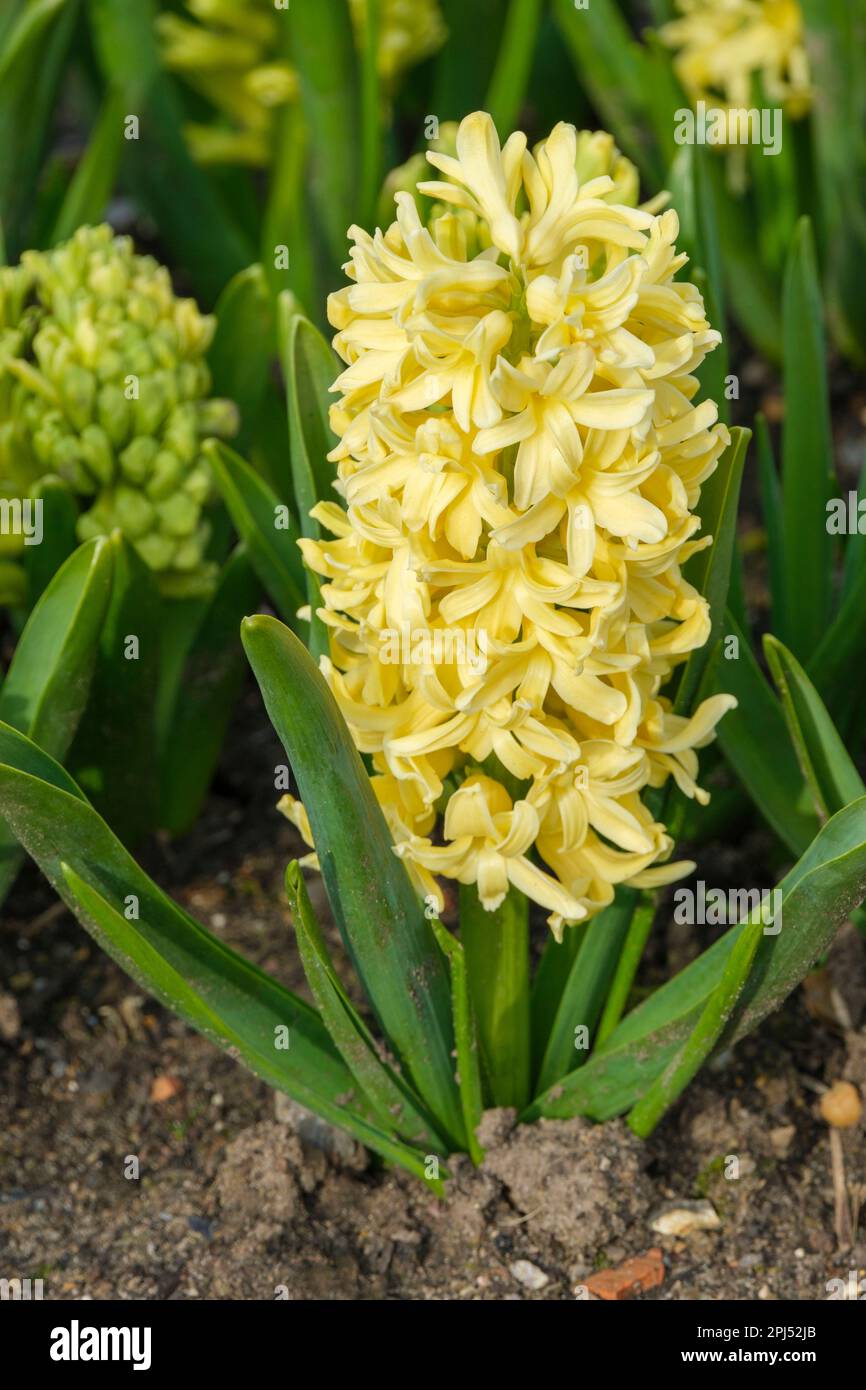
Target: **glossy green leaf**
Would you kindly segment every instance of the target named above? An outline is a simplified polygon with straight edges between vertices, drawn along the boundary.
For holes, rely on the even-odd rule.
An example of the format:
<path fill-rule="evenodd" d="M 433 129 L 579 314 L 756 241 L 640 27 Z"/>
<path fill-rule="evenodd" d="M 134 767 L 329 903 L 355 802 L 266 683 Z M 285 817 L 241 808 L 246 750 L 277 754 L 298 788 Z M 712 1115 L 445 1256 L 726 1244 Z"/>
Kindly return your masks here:
<path fill-rule="evenodd" d="M 736 534 L 737 511 L 745 458 L 751 431 L 737 427 L 731 431 L 731 442 L 720 459 L 716 470 L 702 487 L 699 508 L 702 535 L 713 536 L 713 544 L 692 557 L 685 569 L 686 578 L 709 602 L 711 630 L 706 644 L 690 654 L 677 689 L 675 707 L 679 714 L 690 713 L 716 641 L 722 630 L 729 589 Z"/>
<path fill-rule="evenodd" d="M 353 1081 L 316 1011 L 222 942 L 162 892 L 127 853 L 66 772 L 35 745 L 6 725 L 0 725 L 0 809 L 56 891 L 104 950 L 142 987 L 209 1039 L 270 1084 L 394 1162 L 402 1162 L 413 1153 L 381 1131 L 359 1104 L 350 1101 Z"/>
<path fill-rule="evenodd" d="M 727 714 L 718 727 L 718 740 L 728 762 L 748 792 L 757 808 L 782 841 L 795 853 L 802 853 L 817 830 L 818 820 L 803 803 L 804 783 L 788 735 L 782 708 L 758 665 L 747 638 L 729 611 L 725 619 L 726 635 L 716 654 L 715 687 L 717 691 L 733 694 L 738 702 L 738 707 Z M 725 650 L 730 650 L 731 659 L 724 659 Z"/>
<path fill-rule="evenodd" d="M 51 242 L 55 245 L 68 239 L 79 226 L 102 222 L 113 191 L 124 139 L 124 126 L 125 104 L 118 93 L 110 92 L 105 97 L 86 149 L 74 172 L 54 227 Z"/>
<path fill-rule="evenodd" d="M 572 925 L 563 935 L 563 940 L 559 942 L 549 933 L 533 976 L 530 1000 L 532 1057 L 533 1076 L 537 1076 L 561 999 L 576 957 L 588 929 L 586 922 Z"/>
<path fill-rule="evenodd" d="M 596 1042 L 599 1046 L 614 1031 L 626 1009 L 642 956 L 653 926 L 657 905 L 654 895 L 642 895 L 636 904 L 616 967 L 596 1035 Z"/>
<path fill-rule="evenodd" d="M 381 1027 L 407 1075 L 431 1111 L 439 1131 L 460 1148 L 463 1140 L 462 1112 L 453 1076 L 451 1005 L 447 967 L 405 869 L 394 854 L 388 831 L 365 769 L 329 689 L 303 645 L 276 619 L 259 616 L 245 620 L 242 631 L 244 646 L 260 686 L 268 713 L 287 753 L 308 816 L 332 912 Z"/>
<path fill-rule="evenodd" d="M 804 155 L 808 156 L 808 150 L 801 149 L 798 133 L 805 123 L 790 120 L 780 112 L 780 136 L 778 148 L 772 153 L 760 143 L 745 146 L 744 157 L 748 167 L 747 177 L 754 204 L 757 239 L 756 258 L 775 275 L 781 274 L 793 239 L 799 213 L 800 189 L 800 166 Z M 760 79 L 756 74 L 753 78 L 750 106 L 761 111 L 774 108 L 777 103 L 768 97 Z"/>
<path fill-rule="evenodd" d="M 292 295 L 281 295 L 278 306 L 280 348 L 287 398 L 291 476 L 286 481 L 286 489 L 292 491 L 297 505 L 301 535 L 318 539 L 321 533 L 319 523 L 309 514 L 318 501 L 335 499 L 334 487 L 335 471 L 327 456 L 337 442 L 329 423 L 329 391 L 338 373 L 337 361 L 327 342 L 313 325 L 298 310 Z M 329 651 L 327 631 L 315 612 L 321 604 L 319 578 L 308 568 L 305 572 L 307 594 L 312 616 L 309 647 L 316 657 Z"/>
<path fill-rule="evenodd" d="M 779 362 L 782 356 L 781 300 L 779 283 L 755 254 L 757 235 L 750 201 L 733 195 L 727 185 L 724 159 L 711 158 L 706 166 L 713 188 L 713 203 L 717 220 L 717 229 L 723 265 L 727 305 L 746 335 L 771 362 Z"/>
<path fill-rule="evenodd" d="M 860 468 L 856 497 L 857 519 L 857 529 L 850 534 L 846 542 L 842 590 L 842 599 L 846 598 L 858 576 L 866 566 L 866 460 Z M 864 530 L 859 529 L 862 521 Z"/>
<path fill-rule="evenodd" d="M 276 113 L 276 128 L 274 152 L 262 222 L 260 257 L 272 291 L 275 295 L 287 290 L 295 294 L 308 314 L 321 313 L 324 307 L 316 288 L 315 251 L 317 232 L 307 194 L 307 169 L 308 135 L 303 112 L 297 103 L 289 103 Z M 284 265 L 283 246 L 288 253 L 288 264 Z"/>
<path fill-rule="evenodd" d="M 365 0 L 360 48 L 360 71 L 359 94 L 361 124 L 359 186 L 360 219 L 363 225 L 371 225 L 382 174 L 382 143 L 383 95 L 380 89 L 379 56 L 383 17 L 381 0 Z"/>
<path fill-rule="evenodd" d="M 124 139 L 122 174 L 156 223 L 170 260 L 185 270 L 198 296 L 208 305 L 213 304 L 228 281 L 255 258 L 255 249 L 244 236 L 210 178 L 191 158 L 182 133 L 182 113 L 173 85 L 162 71 L 155 31 L 155 6 L 152 0 L 88 0 L 88 12 L 98 60 L 108 86 L 119 94 L 127 113 L 139 118 L 138 138 Z"/>
<path fill-rule="evenodd" d="M 764 649 L 768 664 L 779 691 L 789 732 L 801 768 L 812 793 L 817 810 L 822 819 L 829 817 L 849 803 L 866 796 L 866 788 L 819 694 L 796 659 L 777 638 L 767 633 L 764 638 Z"/>
<path fill-rule="evenodd" d="M 451 981 L 452 1013 L 455 1041 L 456 1080 L 459 1089 L 468 1150 L 473 1162 L 478 1166 L 483 1160 L 484 1154 L 475 1133 L 483 1114 L 483 1094 L 476 1020 L 469 993 L 465 953 L 463 946 L 436 917 L 430 922 L 438 943 L 449 963 Z"/>
<path fill-rule="evenodd" d="M 109 540 L 114 553 L 113 589 L 100 636 L 99 650 L 88 703 L 69 754 L 68 765 L 102 814 L 125 843 L 134 843 L 155 827 L 158 807 L 158 783 L 155 753 L 155 715 L 160 659 L 161 602 L 152 573 L 118 531 Z"/>
<path fill-rule="evenodd" d="M 330 958 L 322 931 L 317 920 L 297 861 L 291 861 L 286 872 L 286 887 L 303 967 L 312 995 L 332 1040 L 365 1096 L 377 1121 L 386 1132 L 393 1132 L 420 1150 L 417 1167 L 419 1176 L 423 1176 L 423 1155 L 431 1151 L 444 1154 L 446 1147 L 423 1112 L 423 1104 L 406 1083 L 378 1053 L 375 1039 L 348 997 Z"/>
<path fill-rule="evenodd" d="M 680 148 L 670 170 L 669 183 L 672 201 L 680 220 L 678 244 L 689 256 L 691 265 L 686 273 L 697 283 L 704 296 L 706 313 L 711 326 L 722 333 L 722 342 L 708 355 L 698 371 L 702 386 L 702 396 L 717 402 L 721 420 L 729 421 L 729 405 L 725 392 L 728 358 L 723 270 L 713 187 L 706 165 L 706 157 L 714 157 L 713 153 L 695 145 L 685 145 Z"/>
<path fill-rule="evenodd" d="M 85 543 L 66 561 L 38 601 L 22 633 L 0 693 L 0 720 L 39 742 L 52 757 L 65 757 L 86 704 L 101 631 L 111 594 L 112 550 L 106 541 L 96 540 Z M 21 853 L 9 828 L 0 820 L 0 901 L 5 895 L 20 865 Z"/>
<path fill-rule="evenodd" d="M 337 442 L 329 423 L 330 390 L 340 370 L 340 365 L 326 340 L 299 310 L 291 295 L 281 295 L 278 304 L 280 354 L 286 383 L 291 465 L 291 475 L 286 478 L 287 491 L 292 488 L 296 499 L 302 535 L 319 537 L 319 525 L 309 514 L 320 500 L 336 500 L 334 485 L 336 475 L 335 466 L 326 458 Z"/>
<path fill-rule="evenodd" d="M 243 545 L 238 547 L 225 565 L 189 649 L 168 722 L 166 739 L 160 751 L 160 826 L 177 835 L 191 828 L 202 808 L 227 732 L 234 706 L 243 685 L 246 664 L 238 633 L 240 620 L 256 609 L 261 588 Z"/>
<path fill-rule="evenodd" d="M 632 918 L 638 895 L 633 889 L 620 888 L 613 903 L 589 923 L 572 964 L 550 1031 L 536 1086 L 536 1092 L 545 1091 L 574 1069 L 585 1065 L 590 1041 L 601 1013 Z M 583 1040 L 578 1028 L 587 1029 L 586 1046 L 578 1047 Z"/>
<path fill-rule="evenodd" d="M 436 113 L 440 121 L 460 120 L 468 113 L 478 108 L 492 74 L 498 53 L 499 39 L 503 27 L 507 0 L 474 0 L 470 6 L 463 0 L 438 0 L 448 32 L 448 39 L 435 58 L 432 98 L 425 110 Z"/>
<path fill-rule="evenodd" d="M 484 106 L 494 119 L 500 138 L 504 142 L 516 127 L 527 89 L 532 67 L 542 10 L 542 0 L 509 0 L 496 63 Z"/>
<path fill-rule="evenodd" d="M 500 907 L 490 912 L 482 906 L 476 886 L 460 884 L 460 937 L 464 952 L 468 991 L 476 1021 L 482 1075 L 486 1083 L 486 1092 L 492 1105 L 523 1108 L 530 1096 L 530 1018 L 528 902 L 525 895 L 512 887 Z"/>
<path fill-rule="evenodd" d="M 760 492 L 762 513 L 767 540 L 767 556 L 773 621 L 771 625 L 775 627 L 777 618 L 784 606 L 784 540 L 780 486 L 768 425 L 765 416 L 759 413 L 756 417 L 756 449 L 758 464 L 758 480 Z"/>
<path fill-rule="evenodd" d="M 735 941 L 726 961 L 720 982 L 707 1000 L 694 1028 L 680 1049 L 628 1114 L 628 1124 L 640 1138 L 648 1137 L 666 1112 L 693 1078 L 712 1052 L 729 1023 L 748 977 L 764 930 L 764 925 L 759 912 L 753 920 L 746 923 Z"/>
<path fill-rule="evenodd" d="M 784 589 L 779 634 L 797 658 L 808 661 L 825 634 L 831 611 L 833 544 L 828 530 L 826 504 L 832 492 L 832 445 L 822 308 L 810 222 L 805 217 L 799 224 L 786 269 L 784 297 L 784 371 L 785 419 L 783 432 L 781 485 Z"/>
<path fill-rule="evenodd" d="M 866 11 L 861 0 L 802 0 L 808 57 L 817 98 L 809 121 L 814 143 L 814 161 L 821 208 L 822 243 L 825 249 L 830 324 L 841 347 L 861 363 L 866 355 L 866 291 L 862 269 L 866 258 L 866 217 L 862 189 L 866 175 Z"/>
<path fill-rule="evenodd" d="M 847 806 L 827 823 L 781 883 L 781 929 L 775 934 L 763 934 L 746 984 L 720 1041 L 727 1046 L 751 1031 L 789 995 L 819 957 L 866 890 L 866 799 Z M 730 928 L 722 938 L 630 1014 L 583 1068 L 569 1073 L 532 1104 L 523 1119 L 566 1118 L 580 1113 L 601 1121 L 630 1109 L 673 1061 L 723 979 L 731 953 L 745 927 L 741 924 Z"/>
<path fill-rule="evenodd" d="M 78 0 L 6 0 L 0 11 L 0 213 L 9 257 L 14 261 L 30 241 L 35 207 L 35 191 L 41 174 L 57 103 L 57 93 L 79 9 Z"/>
<path fill-rule="evenodd" d="M 357 63 L 347 0 L 334 0 L 326 5 L 297 4 L 291 11 L 293 54 L 300 78 L 302 100 L 309 138 L 312 195 L 334 264 L 341 264 L 346 252 L 348 227 L 356 220 L 359 174 L 356 133 L 360 128 Z"/>
<path fill-rule="evenodd" d="M 145 935 L 69 865 L 61 863 L 68 904 L 99 943 L 143 987 L 195 1029 L 272 1086 L 349 1133 L 385 1158 L 426 1179 L 425 1165 L 416 1152 L 370 1121 L 358 1106 L 349 1104 L 351 1089 L 335 1090 L 345 1080 L 351 1087 L 351 1076 L 338 1069 L 317 1015 L 301 1001 L 232 952 L 207 950 L 213 944 L 193 940 L 194 919 L 184 916 L 188 951 L 177 952 L 185 967 L 188 953 L 197 957 L 191 977 L 178 968 Z M 287 1065 L 282 1056 L 294 1052 L 293 1066 Z M 430 1186 L 440 1193 L 442 1182 L 430 1181 Z M 234 1007 L 225 1007 L 230 995 Z"/>
<path fill-rule="evenodd" d="M 208 355 L 208 363 L 212 374 L 213 394 L 233 400 L 240 411 L 240 431 L 236 438 L 238 449 L 247 448 L 254 434 L 263 396 L 268 384 L 270 363 L 277 350 L 273 306 L 264 272 L 260 265 L 251 265 L 233 277 L 223 291 L 216 305 L 217 328 Z"/>
<path fill-rule="evenodd" d="M 32 607 L 61 566 L 77 547 L 78 505 L 66 485 L 59 478 L 47 474 L 33 489 L 33 498 L 42 502 L 42 539 L 41 544 L 25 547 L 24 564 L 27 576 L 27 604 Z"/>
<path fill-rule="evenodd" d="M 276 608 L 288 622 L 296 625 L 298 609 L 304 604 L 304 575 L 299 548 L 297 524 L 287 505 L 281 502 L 266 482 L 235 452 L 217 440 L 209 440 L 205 447 L 216 481 L 233 522 L 247 549 L 249 559 Z"/>
<path fill-rule="evenodd" d="M 616 0 L 592 0 L 586 9 L 576 9 L 572 0 L 553 0 L 553 12 L 574 62 L 580 82 L 589 94 L 606 127 L 615 133 L 618 144 L 639 166 L 655 191 L 662 187 L 665 163 L 652 137 L 649 115 L 649 60 L 645 50 L 633 37 Z"/>

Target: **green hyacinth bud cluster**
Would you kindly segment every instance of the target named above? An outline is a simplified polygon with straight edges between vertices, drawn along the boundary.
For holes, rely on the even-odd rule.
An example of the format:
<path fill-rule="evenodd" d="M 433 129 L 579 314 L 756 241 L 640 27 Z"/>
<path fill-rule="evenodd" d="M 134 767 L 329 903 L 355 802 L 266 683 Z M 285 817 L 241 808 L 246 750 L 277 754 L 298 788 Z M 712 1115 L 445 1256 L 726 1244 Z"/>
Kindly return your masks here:
<path fill-rule="evenodd" d="M 209 398 L 211 379 L 205 356 L 214 333 L 215 319 L 201 314 L 193 301 L 175 296 L 167 270 L 150 257 L 136 254 L 130 238 L 118 237 L 106 226 L 80 228 L 68 242 L 48 252 L 25 252 L 19 266 L 0 272 L 0 487 L 25 495 L 46 474 L 60 477 L 81 502 L 78 531 L 81 541 L 119 529 L 158 578 L 162 592 L 181 597 L 206 589 L 213 570 L 204 559 L 210 531 L 205 511 L 213 486 L 201 445 L 207 437 L 235 433 L 238 413 L 231 401 Z"/>
<path fill-rule="evenodd" d="M 0 268 L 0 499 L 19 499 L 28 493 L 32 479 L 27 466 L 28 452 L 20 423 L 16 419 L 12 403 L 16 380 L 5 369 L 5 362 L 20 355 L 26 338 L 25 307 L 28 295 L 29 277 L 21 268 Z M 0 603 L 13 604 L 22 601 L 25 586 L 23 573 L 17 562 L 24 545 L 23 535 L 3 527 L 0 531 Z"/>

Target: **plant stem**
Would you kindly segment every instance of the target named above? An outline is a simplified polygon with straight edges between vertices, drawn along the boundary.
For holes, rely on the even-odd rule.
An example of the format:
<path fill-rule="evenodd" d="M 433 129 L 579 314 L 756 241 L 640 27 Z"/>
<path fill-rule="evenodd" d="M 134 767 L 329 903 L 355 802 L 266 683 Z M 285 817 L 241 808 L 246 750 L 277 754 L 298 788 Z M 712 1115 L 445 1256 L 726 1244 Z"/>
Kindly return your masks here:
<path fill-rule="evenodd" d="M 654 898 L 643 898 L 639 903 L 633 916 L 597 1031 L 595 1045 L 600 1046 L 620 1022 L 654 919 L 656 907 Z"/>
<path fill-rule="evenodd" d="M 489 913 L 482 907 L 475 886 L 460 886 L 460 934 L 465 954 L 469 991 L 476 1017 L 480 1049 L 486 1074 L 489 1098 L 493 1105 L 523 1108 L 530 1098 L 530 1049 L 528 904 L 524 895 L 512 889 L 498 909 Z"/>
<path fill-rule="evenodd" d="M 534 55 L 536 37 L 540 18 L 541 0 L 511 0 L 495 67 L 487 94 L 486 108 L 492 115 L 501 139 L 505 139 L 512 131 L 524 98 Z"/>

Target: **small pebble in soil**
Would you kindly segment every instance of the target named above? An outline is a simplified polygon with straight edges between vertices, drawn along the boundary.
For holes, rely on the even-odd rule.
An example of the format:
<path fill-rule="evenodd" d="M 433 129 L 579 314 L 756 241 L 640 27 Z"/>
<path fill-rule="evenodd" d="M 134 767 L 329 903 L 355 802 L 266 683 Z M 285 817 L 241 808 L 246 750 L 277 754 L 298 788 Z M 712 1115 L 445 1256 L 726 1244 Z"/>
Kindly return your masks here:
<path fill-rule="evenodd" d="M 12 994 L 4 992 L 0 994 L 0 1039 L 7 1042 L 13 1041 L 17 1036 L 20 1030 L 21 1023 L 19 1007 L 17 1001 Z"/>
<path fill-rule="evenodd" d="M 695 1231 L 719 1230 L 722 1223 L 712 1204 L 707 1200 L 684 1200 L 666 1205 L 655 1212 L 651 1220 L 651 1229 L 663 1235 L 683 1236 Z"/>
<path fill-rule="evenodd" d="M 178 1095 L 183 1089 L 183 1084 L 178 1078 L 164 1074 L 155 1077 L 151 1085 L 150 1098 L 153 1103 L 160 1104 Z"/>
<path fill-rule="evenodd" d="M 549 1282 L 549 1277 L 545 1272 L 528 1260 L 518 1260 L 509 1266 L 510 1272 L 515 1279 L 525 1287 L 533 1291 L 542 1290 Z"/>
<path fill-rule="evenodd" d="M 827 1123 L 836 1128 L 851 1128 L 859 1122 L 863 1108 L 859 1093 L 854 1085 L 846 1081 L 836 1081 L 833 1085 L 821 1098 L 820 1107 L 822 1116 Z"/>

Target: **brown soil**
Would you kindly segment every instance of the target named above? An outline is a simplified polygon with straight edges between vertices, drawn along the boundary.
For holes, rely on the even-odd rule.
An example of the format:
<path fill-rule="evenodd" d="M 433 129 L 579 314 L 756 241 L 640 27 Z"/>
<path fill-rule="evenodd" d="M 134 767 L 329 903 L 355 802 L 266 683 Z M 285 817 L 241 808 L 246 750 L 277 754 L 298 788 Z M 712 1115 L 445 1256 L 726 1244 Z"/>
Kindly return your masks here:
<path fill-rule="evenodd" d="M 866 1222 L 848 1251 L 836 1247 L 828 1130 L 816 1111 L 821 1087 L 844 1075 L 866 1092 L 865 945 L 851 928 L 840 935 L 826 968 L 754 1036 L 715 1060 L 646 1145 L 619 1122 L 599 1127 L 577 1120 L 514 1129 L 509 1112 L 490 1112 L 484 1121 L 485 1164 L 476 1172 L 466 1160 L 454 1160 L 446 1201 L 437 1201 L 415 1178 L 375 1165 L 366 1153 L 306 1116 L 140 994 L 49 895 L 32 868 L 26 869 L 4 913 L 0 945 L 0 1276 L 44 1278 L 46 1298 L 143 1299 L 570 1299 L 584 1296 L 591 1274 L 658 1246 L 664 1256 L 664 1282 L 641 1298 L 826 1299 L 828 1279 L 866 1265 Z M 293 830 L 272 811 L 269 777 L 282 756 L 261 725 L 252 692 L 234 731 L 233 755 L 194 834 L 175 846 L 151 845 L 146 857 L 150 871 L 218 934 L 298 991 L 304 988 L 280 886 L 286 859 L 298 849 Z M 719 1228 L 674 1236 L 653 1229 L 660 1212 L 683 1203 L 710 1202 Z M 862 1123 L 843 1137 L 850 1196 L 866 1195 L 866 1140 Z M 651 981 L 694 950 L 672 931 L 659 933 L 646 967 Z M 723 883 L 726 866 L 717 848 L 712 881 Z M 328 937 L 342 969 L 339 943 Z"/>

